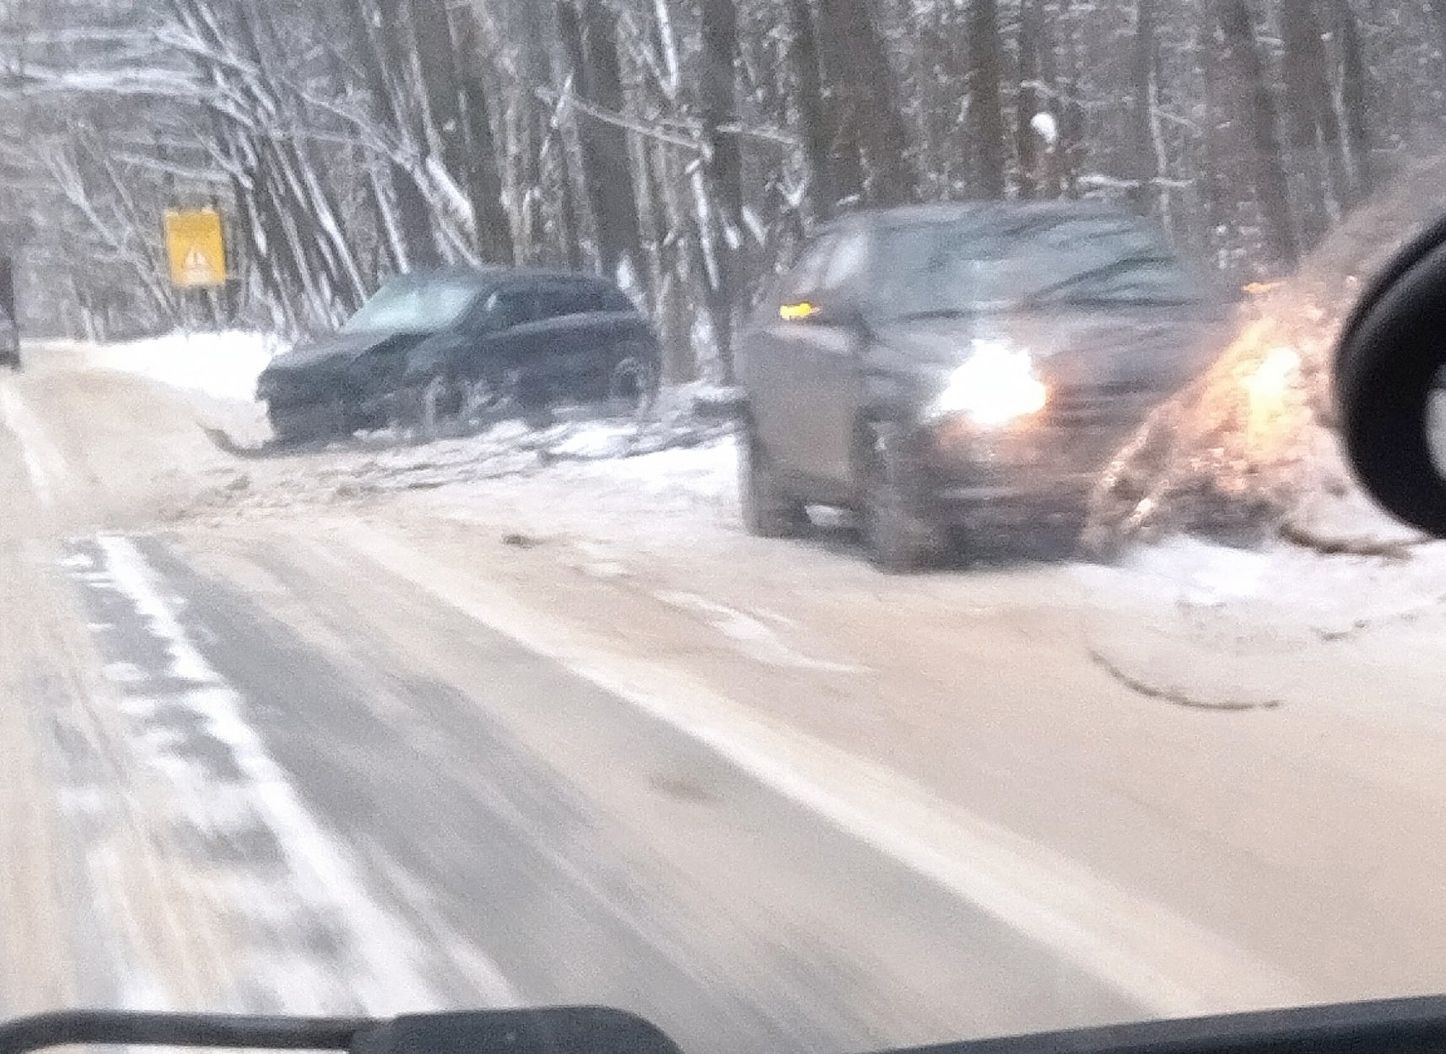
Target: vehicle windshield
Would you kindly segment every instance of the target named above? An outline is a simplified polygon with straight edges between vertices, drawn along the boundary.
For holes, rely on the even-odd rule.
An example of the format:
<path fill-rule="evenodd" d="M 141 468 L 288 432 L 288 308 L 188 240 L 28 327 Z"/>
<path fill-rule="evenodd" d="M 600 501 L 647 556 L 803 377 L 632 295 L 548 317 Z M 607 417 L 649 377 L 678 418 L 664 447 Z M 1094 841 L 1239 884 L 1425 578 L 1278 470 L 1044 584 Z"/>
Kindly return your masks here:
<path fill-rule="evenodd" d="M 347 333 L 437 332 L 457 322 L 479 297 L 479 291 L 475 284 L 438 279 L 425 281 L 403 280 L 387 284 L 341 327 Z"/>
<path fill-rule="evenodd" d="M 887 228 L 878 234 L 879 269 L 885 279 L 878 289 L 877 304 L 885 317 L 916 317 L 1055 304 L 1094 305 L 1178 305 L 1204 299 L 1205 288 L 1161 238 L 1138 223 L 1117 218 L 1023 218 L 1015 221 L 986 224 L 925 223 Z"/>

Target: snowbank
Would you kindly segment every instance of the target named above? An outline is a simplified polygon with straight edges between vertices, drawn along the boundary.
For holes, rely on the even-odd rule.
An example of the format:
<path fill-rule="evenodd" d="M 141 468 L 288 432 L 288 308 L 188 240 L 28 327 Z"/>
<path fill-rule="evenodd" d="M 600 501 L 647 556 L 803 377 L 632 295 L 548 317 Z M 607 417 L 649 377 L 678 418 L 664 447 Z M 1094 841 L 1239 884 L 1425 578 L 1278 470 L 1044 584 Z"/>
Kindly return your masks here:
<path fill-rule="evenodd" d="M 612 489 L 624 500 L 647 499 L 646 509 L 656 511 L 660 504 L 672 507 L 718 506 L 732 515 L 738 500 L 738 455 L 733 436 L 722 436 L 694 445 L 658 449 L 650 453 L 585 461 L 574 465 L 558 465 L 559 477 L 592 481 L 595 489 Z"/>
<path fill-rule="evenodd" d="M 1364 284 L 1405 243 L 1438 215 L 1440 187 L 1446 179 L 1446 157 L 1418 165 L 1358 209 L 1327 237 L 1293 278 L 1265 291 L 1244 310 L 1237 335 L 1211 370 L 1155 414 L 1116 459 L 1095 495 L 1090 536 L 1101 544 L 1183 530 L 1261 537 L 1276 533 L 1325 548 L 1368 551 L 1379 546 L 1400 547 L 1413 537 L 1376 509 L 1359 490 L 1342 458 L 1333 426 L 1330 367 L 1335 339 Z"/>
<path fill-rule="evenodd" d="M 176 388 L 220 401 L 249 403 L 253 401 L 258 376 L 275 355 L 284 350 L 280 341 L 272 335 L 246 331 L 224 331 L 213 333 L 175 333 L 155 338 L 125 343 L 92 346 L 86 350 L 86 359 L 92 366 L 137 374 Z"/>

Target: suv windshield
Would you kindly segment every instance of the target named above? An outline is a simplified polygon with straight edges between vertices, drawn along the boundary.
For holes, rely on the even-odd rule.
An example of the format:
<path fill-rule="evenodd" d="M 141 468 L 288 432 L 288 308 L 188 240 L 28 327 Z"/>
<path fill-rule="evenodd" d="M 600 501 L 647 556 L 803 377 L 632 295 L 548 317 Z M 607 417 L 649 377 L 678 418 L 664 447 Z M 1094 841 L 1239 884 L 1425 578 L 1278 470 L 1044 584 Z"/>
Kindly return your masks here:
<path fill-rule="evenodd" d="M 1050 303 L 1101 304 L 1180 304 L 1200 299 L 1200 290 L 1176 255 L 1153 233 L 1126 219 L 1114 217 L 1059 217 L 992 224 L 928 223 L 887 228 L 879 234 L 879 273 L 888 276 L 879 298 L 885 314 L 894 317 L 940 316 L 975 311 Z"/>
<path fill-rule="evenodd" d="M 351 333 L 388 332 L 435 332 L 455 323 L 478 296 L 478 288 L 466 282 L 437 280 L 422 282 L 405 280 L 386 285 L 343 326 L 343 331 Z"/>

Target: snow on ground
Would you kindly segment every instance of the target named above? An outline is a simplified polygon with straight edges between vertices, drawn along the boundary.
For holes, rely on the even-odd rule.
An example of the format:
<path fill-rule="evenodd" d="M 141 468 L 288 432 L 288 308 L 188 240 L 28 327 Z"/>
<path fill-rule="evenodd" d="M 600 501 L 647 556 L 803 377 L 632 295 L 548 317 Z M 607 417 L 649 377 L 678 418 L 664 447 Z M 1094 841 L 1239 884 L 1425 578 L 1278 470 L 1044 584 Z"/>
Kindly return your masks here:
<path fill-rule="evenodd" d="M 1334 425 L 1332 362 L 1337 335 L 1364 287 L 1401 246 L 1439 216 L 1439 188 L 1446 177 L 1446 154 L 1415 164 L 1343 220 L 1313 251 L 1293 277 L 1268 288 L 1240 314 L 1237 333 L 1214 366 L 1159 410 L 1120 453 L 1096 495 L 1092 533 L 1100 541 L 1190 530 L 1257 538 L 1280 532 L 1298 542 L 1330 548 L 1379 541 L 1396 546 L 1403 533 L 1364 499 L 1342 457 Z"/>
<path fill-rule="evenodd" d="M 274 512 L 301 505 L 406 495 L 425 500 L 431 513 L 469 522 L 483 522 L 504 507 L 528 506 L 577 524 L 634 522 L 641 533 L 653 528 L 660 518 L 696 523 L 702 510 L 706 519 L 737 518 L 736 450 L 728 422 L 699 421 L 682 413 L 644 421 L 602 417 L 578 407 L 543 428 L 507 419 L 472 433 L 427 441 L 397 429 L 361 435 L 315 448 L 242 450 L 237 460 L 238 482 L 207 493 L 196 511 L 204 515 L 226 510 Z"/>
<path fill-rule="evenodd" d="M 1348 555 L 1324 556 L 1310 549 L 1279 543 L 1249 551 L 1182 536 L 1175 536 L 1129 550 L 1116 566 L 1084 565 L 1080 576 L 1123 597 L 1134 597 L 1147 604 L 1164 599 L 1181 608 L 1200 610 L 1250 607 L 1271 620 L 1302 620 L 1326 636 L 1356 628 L 1357 623 L 1371 624 L 1439 612 L 1446 616 L 1446 542 L 1415 547 L 1408 558 L 1393 559 Z"/>
<path fill-rule="evenodd" d="M 1279 542 L 1257 550 L 1241 550 L 1190 538 L 1175 536 L 1131 549 L 1116 567 L 1076 566 L 1071 575 L 1091 597 L 1084 619 L 1087 647 L 1095 664 L 1137 692 L 1192 709 L 1223 711 L 1272 709 L 1300 696 L 1301 686 L 1320 683 L 1321 669 L 1342 670 L 1342 679 L 1311 701 L 1321 704 L 1390 700 L 1394 683 L 1421 677 L 1420 655 L 1432 653 L 1446 624 L 1446 542 L 1417 546 L 1401 559 L 1327 554 Z"/>
<path fill-rule="evenodd" d="M 726 545 L 743 534 L 738 512 L 736 444 L 726 421 L 700 421 L 676 398 L 649 420 L 607 418 L 585 408 L 560 411 L 549 426 L 502 420 L 473 434 L 424 442 L 400 433 L 378 433 L 312 450 L 258 453 L 237 463 L 238 479 L 209 493 L 197 511 L 209 515 L 228 509 L 285 511 L 307 503 L 381 499 L 402 495 L 426 513 L 480 525 L 514 522 L 519 530 L 621 540 L 647 538 L 649 545 L 673 546 L 709 540 Z M 1279 542 L 1249 551 L 1173 535 L 1153 544 L 1133 546 L 1111 567 L 1071 563 L 1067 552 L 1058 561 L 1066 575 L 1089 589 L 1104 589 L 1120 603 L 1157 607 L 1163 602 L 1198 622 L 1217 610 L 1248 611 L 1261 620 L 1287 621 L 1318 637 L 1356 632 L 1360 627 L 1411 618 L 1446 606 L 1446 544 L 1404 546 L 1389 557 L 1330 555 Z M 91 365 L 134 373 L 187 392 L 197 406 L 225 404 L 254 413 L 254 379 L 277 348 L 276 341 L 255 333 L 191 334 L 85 349 Z"/>
<path fill-rule="evenodd" d="M 224 331 L 220 332 L 180 332 L 132 342 L 86 346 L 85 357 L 91 366 L 137 374 L 181 390 L 217 401 L 251 403 L 254 399 L 257 379 L 266 365 L 285 347 L 278 337 L 250 331 Z"/>

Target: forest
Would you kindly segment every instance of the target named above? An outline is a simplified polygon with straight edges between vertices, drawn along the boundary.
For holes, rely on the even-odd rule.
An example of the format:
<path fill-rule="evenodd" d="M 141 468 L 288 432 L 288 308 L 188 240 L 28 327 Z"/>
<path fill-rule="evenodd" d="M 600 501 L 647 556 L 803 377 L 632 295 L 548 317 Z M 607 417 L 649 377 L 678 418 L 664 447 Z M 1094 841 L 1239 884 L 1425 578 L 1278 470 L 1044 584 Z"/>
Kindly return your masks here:
<path fill-rule="evenodd" d="M 297 335 L 336 323 L 394 272 L 452 262 L 563 266 L 613 275 L 658 323 L 672 379 L 730 379 L 732 333 L 762 287 L 815 225 L 844 210 L 933 200 L 1078 198 L 1114 201 L 1155 219 L 1181 247 L 1237 285 L 1286 276 L 1335 223 L 1446 131 L 1446 0 L 0 0 L 0 242 L 20 257 L 28 325 L 41 332 L 112 340 L 185 326 L 249 326 Z M 160 218 L 169 206 L 216 205 L 225 214 L 233 280 L 217 295 L 175 291 L 167 281 Z"/>

